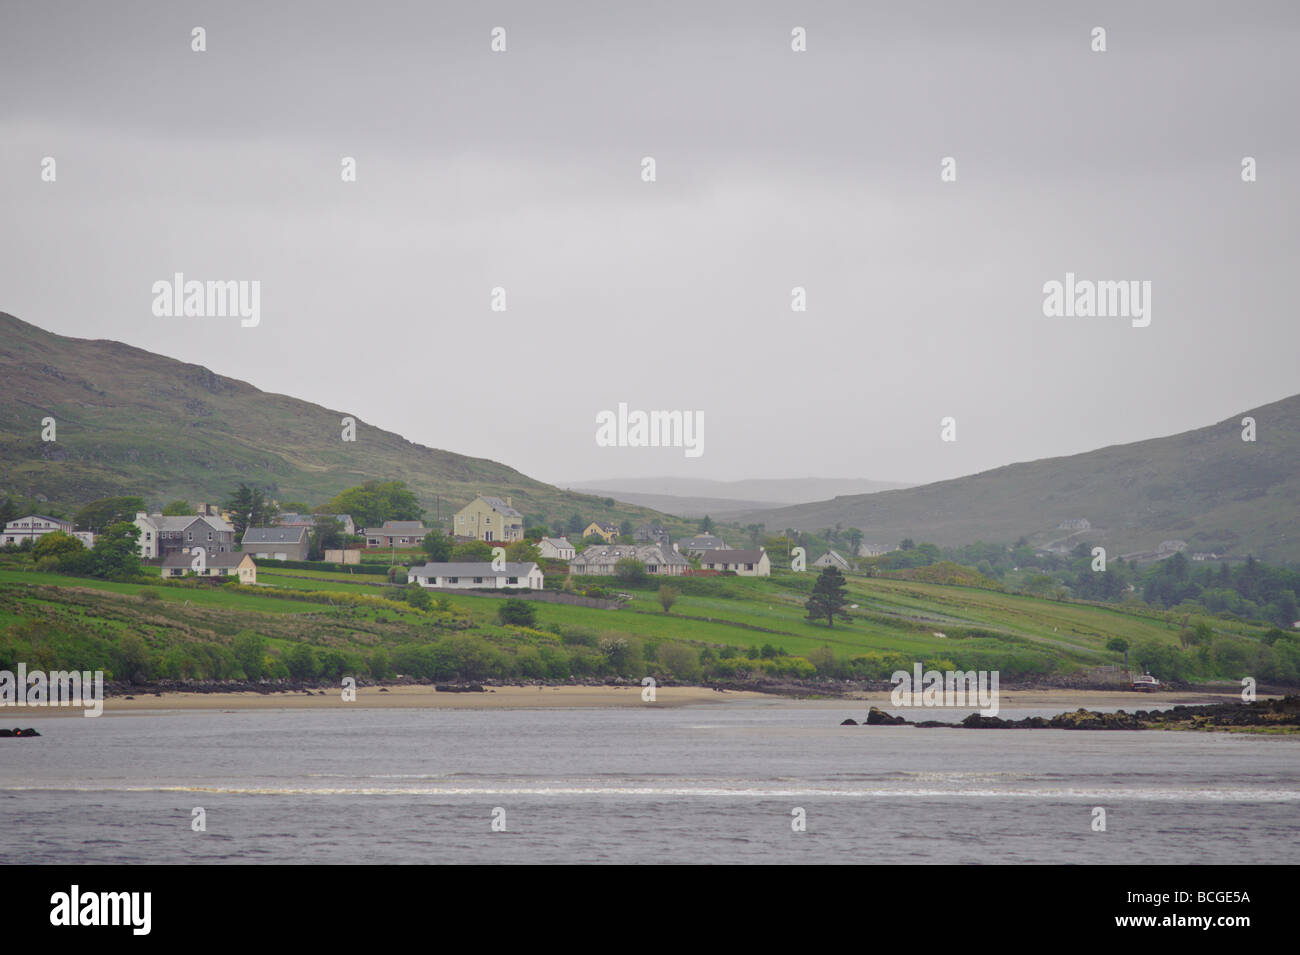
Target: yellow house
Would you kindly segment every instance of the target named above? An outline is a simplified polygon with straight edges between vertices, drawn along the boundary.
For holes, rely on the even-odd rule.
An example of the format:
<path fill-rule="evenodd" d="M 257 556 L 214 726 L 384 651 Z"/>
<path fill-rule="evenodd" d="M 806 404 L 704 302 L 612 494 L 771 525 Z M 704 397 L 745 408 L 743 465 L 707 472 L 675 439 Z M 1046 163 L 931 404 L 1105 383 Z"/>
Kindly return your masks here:
<path fill-rule="evenodd" d="M 513 508 L 510 497 L 504 499 L 481 495 L 454 515 L 452 533 L 457 536 L 470 537 L 489 542 L 510 542 L 522 540 L 524 535 L 522 514 Z"/>
<path fill-rule="evenodd" d="M 600 523 L 592 521 L 583 532 L 583 537 L 594 536 L 599 536 L 608 543 L 612 543 L 619 535 L 618 525 L 610 523 Z"/>

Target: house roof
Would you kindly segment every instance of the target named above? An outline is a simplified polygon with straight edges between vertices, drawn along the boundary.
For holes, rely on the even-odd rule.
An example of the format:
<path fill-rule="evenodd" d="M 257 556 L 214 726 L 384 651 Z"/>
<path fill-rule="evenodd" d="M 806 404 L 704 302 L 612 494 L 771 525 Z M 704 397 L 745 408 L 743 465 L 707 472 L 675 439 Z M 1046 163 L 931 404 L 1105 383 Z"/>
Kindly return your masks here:
<path fill-rule="evenodd" d="M 185 530 L 195 523 L 200 522 L 205 524 L 213 530 L 219 532 L 233 532 L 234 528 L 220 517 L 207 515 L 194 515 L 166 516 L 159 514 L 146 515 L 144 519 L 160 532 L 180 532 Z"/>
<path fill-rule="evenodd" d="M 407 574 L 431 577 L 465 577 L 528 576 L 538 565 L 534 562 L 506 562 L 502 570 L 494 569 L 491 562 L 432 562 L 410 568 Z"/>
<path fill-rule="evenodd" d="M 391 521 L 379 528 L 364 528 L 365 535 L 372 536 L 423 536 L 431 530 L 419 522 L 395 522 Z"/>
<path fill-rule="evenodd" d="M 631 557 L 646 563 L 669 565 L 689 565 L 688 561 L 675 551 L 658 544 L 641 544 L 635 545 L 613 544 L 603 544 L 587 547 L 573 562 L 580 565 L 595 565 L 613 564 L 622 559 Z"/>
<path fill-rule="evenodd" d="M 480 495 L 481 499 L 496 511 L 504 516 L 518 517 L 522 517 L 521 513 L 499 497 Z"/>
<path fill-rule="evenodd" d="M 205 562 L 208 567 L 225 568 L 237 567 L 246 559 L 253 560 L 249 554 L 240 552 L 218 552 L 206 555 Z M 193 554 L 187 550 L 182 552 L 173 552 L 164 558 L 161 566 L 166 567 L 190 566 L 193 559 Z"/>
<path fill-rule="evenodd" d="M 722 563 L 726 564 L 755 563 L 759 562 L 765 551 L 757 549 L 753 550 L 744 550 L 728 549 L 726 550 L 711 550 L 704 553 L 701 558 L 701 563 Z"/>
<path fill-rule="evenodd" d="M 274 527 L 251 527 L 247 529 L 242 539 L 244 544 L 281 543 L 299 543 L 303 541 L 308 533 L 308 528 L 301 526 L 276 526 Z"/>
<path fill-rule="evenodd" d="M 723 550 L 728 549 L 724 541 L 720 538 L 713 535 L 705 534 L 683 540 L 679 542 L 681 546 L 695 549 L 718 550 Z"/>
<path fill-rule="evenodd" d="M 382 530 L 393 532 L 409 532 L 426 529 L 422 521 L 416 520 L 389 520 L 384 522 Z"/>
<path fill-rule="evenodd" d="M 568 548 L 572 549 L 573 545 L 568 541 L 566 537 L 553 538 L 551 537 L 543 537 L 540 541 L 546 541 L 559 548 Z"/>
<path fill-rule="evenodd" d="M 7 526 L 10 524 L 17 524 L 24 521 L 41 520 L 59 524 L 71 524 L 74 522 L 67 520 L 41 514 L 31 514 L 8 522 Z"/>

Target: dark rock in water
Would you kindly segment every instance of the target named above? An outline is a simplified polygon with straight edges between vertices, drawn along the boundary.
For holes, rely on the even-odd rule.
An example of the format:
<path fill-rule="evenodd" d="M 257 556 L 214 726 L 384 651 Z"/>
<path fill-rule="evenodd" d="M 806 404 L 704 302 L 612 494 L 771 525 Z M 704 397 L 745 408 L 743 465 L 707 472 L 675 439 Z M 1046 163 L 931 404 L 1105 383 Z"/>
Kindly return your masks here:
<path fill-rule="evenodd" d="M 869 708 L 866 725 L 901 725 L 909 723 L 906 719 L 900 716 L 891 716 L 885 713 L 877 707 L 873 706 Z"/>
<path fill-rule="evenodd" d="M 439 684 L 434 687 L 437 692 L 461 693 L 470 692 L 487 692 L 481 684 L 473 683 L 464 686 L 449 684 Z"/>
<path fill-rule="evenodd" d="M 384 687 L 380 687 L 378 692 L 389 692 L 388 688 Z"/>
<path fill-rule="evenodd" d="M 124 697 L 127 700 L 134 700 L 135 698 L 134 696 L 128 695 Z"/>
<path fill-rule="evenodd" d="M 840 725 L 845 726 L 854 726 L 859 725 L 856 721 L 851 718 L 846 718 L 848 719 L 843 720 Z"/>
<path fill-rule="evenodd" d="M 33 728 L 22 729 L 17 727 L 11 730 L 5 729 L 0 729 L 0 737 L 38 737 L 42 735 Z"/>

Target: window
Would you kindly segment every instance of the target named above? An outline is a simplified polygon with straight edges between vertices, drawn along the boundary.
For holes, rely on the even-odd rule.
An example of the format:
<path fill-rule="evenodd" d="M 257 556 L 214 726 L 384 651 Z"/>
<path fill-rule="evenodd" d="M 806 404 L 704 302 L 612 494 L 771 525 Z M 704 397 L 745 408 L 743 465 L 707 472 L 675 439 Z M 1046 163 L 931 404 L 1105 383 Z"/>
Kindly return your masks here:
<path fill-rule="evenodd" d="M 476 584 L 480 584 L 484 581 L 482 577 L 474 577 L 472 581 Z"/>
<path fill-rule="evenodd" d="M 446 581 L 450 584 L 456 584 L 460 581 L 458 577 L 449 577 Z"/>
<path fill-rule="evenodd" d="M 518 584 L 518 577 L 507 577 L 507 585 L 514 585 Z"/>

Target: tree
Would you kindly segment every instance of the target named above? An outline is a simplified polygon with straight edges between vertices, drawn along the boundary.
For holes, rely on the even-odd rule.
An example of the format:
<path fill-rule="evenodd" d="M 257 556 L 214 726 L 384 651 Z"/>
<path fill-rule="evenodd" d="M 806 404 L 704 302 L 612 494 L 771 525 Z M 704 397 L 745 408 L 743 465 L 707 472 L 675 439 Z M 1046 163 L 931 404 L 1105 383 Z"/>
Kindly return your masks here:
<path fill-rule="evenodd" d="M 499 621 L 504 625 L 531 627 L 536 623 L 535 607 L 528 601 L 517 598 L 508 598 L 501 603 L 497 613 Z"/>
<path fill-rule="evenodd" d="M 635 529 L 632 521 L 628 519 L 624 519 L 621 523 L 619 529 L 620 538 L 630 538 L 633 536 Z"/>
<path fill-rule="evenodd" d="M 899 550 L 908 551 L 915 549 L 915 545 L 913 540 L 909 538 L 904 538 L 899 545 Z"/>
<path fill-rule="evenodd" d="M 477 562 L 490 561 L 492 557 L 492 546 L 486 542 L 475 540 L 455 545 L 452 550 L 450 560 L 458 562 Z"/>
<path fill-rule="evenodd" d="M 676 602 L 680 595 L 680 589 L 669 585 L 661 585 L 658 591 L 658 599 L 662 607 L 665 614 L 670 613 L 672 607 Z"/>
<path fill-rule="evenodd" d="M 864 535 L 862 530 L 857 528 L 850 528 L 846 535 L 849 547 L 852 552 L 850 556 L 857 557 L 859 554 Z"/>
<path fill-rule="evenodd" d="M 319 665 L 312 647 L 308 644 L 300 642 L 294 645 L 285 658 L 285 663 L 292 678 L 301 681 L 315 678 L 319 670 Z"/>
<path fill-rule="evenodd" d="M 1129 651 L 1130 645 L 1126 639 L 1117 636 L 1109 639 L 1104 648 L 1109 651 L 1123 654 Z"/>
<path fill-rule="evenodd" d="M 749 542 L 752 548 L 758 548 L 761 542 L 765 531 L 765 525 L 761 523 L 752 523 L 744 527 L 749 537 Z"/>
<path fill-rule="evenodd" d="M 93 557 L 93 574 L 99 577 L 119 580 L 128 579 L 141 575 L 141 566 L 137 543 L 140 531 L 134 523 L 120 522 L 111 525 L 98 535 L 91 553 Z"/>
<path fill-rule="evenodd" d="M 833 628 L 834 617 L 838 616 L 845 621 L 850 617 L 844 609 L 849 601 L 846 595 L 846 583 L 842 574 L 835 566 L 823 568 L 814 585 L 812 593 L 805 605 L 810 620 L 826 619 L 828 626 Z"/>
<path fill-rule="evenodd" d="M 134 496 L 120 496 L 97 500 L 81 508 L 74 516 L 74 522 L 79 529 L 98 532 L 112 524 L 122 522 L 133 522 L 139 512 L 147 510 L 143 498 Z"/>
<path fill-rule="evenodd" d="M 419 610 L 428 610 L 432 604 L 432 599 L 426 589 L 417 583 L 410 583 L 404 589 L 403 596 L 407 603 Z"/>
<path fill-rule="evenodd" d="M 42 536 L 34 542 L 32 550 L 33 560 L 38 561 L 48 557 L 54 558 L 56 562 L 61 562 L 64 558 L 85 550 L 82 541 L 71 535 L 59 531 L 55 531 Z"/>
<path fill-rule="evenodd" d="M 537 562 L 541 560 L 541 554 L 537 545 L 527 540 L 511 542 L 506 545 L 506 560 L 513 562 Z"/>
<path fill-rule="evenodd" d="M 196 513 L 196 509 L 188 501 L 177 499 L 166 504 L 163 508 L 161 512 L 163 516 L 188 516 Z"/>
<path fill-rule="evenodd" d="M 300 501 L 289 501 L 281 504 L 280 509 L 283 513 L 298 514 L 305 514 L 310 512 L 310 507 L 306 502 Z"/>
<path fill-rule="evenodd" d="M 378 526 L 389 520 L 421 520 L 423 511 L 414 495 L 402 481 L 368 481 L 361 485 L 347 489 L 332 499 L 328 508 L 334 513 L 351 515 L 359 526 Z"/>
<path fill-rule="evenodd" d="M 565 527 L 565 532 L 569 534 L 578 534 L 585 528 L 581 516 L 574 512 L 567 520 Z"/>
<path fill-rule="evenodd" d="M 278 512 L 267 496 L 264 490 L 241 483 L 238 488 L 226 500 L 223 505 L 231 514 L 231 523 L 234 527 L 236 540 L 240 540 L 249 526 L 267 526 L 271 524 Z"/>
<path fill-rule="evenodd" d="M 247 679 L 255 681 L 261 679 L 265 672 L 266 656 L 266 641 L 262 636 L 251 630 L 242 630 L 232 639 L 232 652 L 243 670 Z"/>
<path fill-rule="evenodd" d="M 524 535 L 526 540 L 535 541 L 539 541 L 548 534 L 548 528 L 543 524 L 536 524 L 531 527 L 527 528 Z"/>
<path fill-rule="evenodd" d="M 316 516 L 312 530 L 309 536 L 309 560 L 323 560 L 325 549 L 337 549 L 342 547 L 344 537 L 342 524 L 332 515 L 321 514 Z"/>
<path fill-rule="evenodd" d="M 454 545 L 454 539 L 438 530 L 428 532 L 423 540 L 421 546 L 432 562 L 445 562 L 450 559 Z"/>
<path fill-rule="evenodd" d="M 703 534 L 710 534 L 714 529 L 714 523 L 710 516 L 706 515 L 699 521 L 699 531 Z"/>
<path fill-rule="evenodd" d="M 646 580 L 647 575 L 644 563 L 637 558 L 628 556 L 620 559 L 615 563 L 614 572 L 616 578 L 622 583 L 630 585 L 642 583 Z"/>

